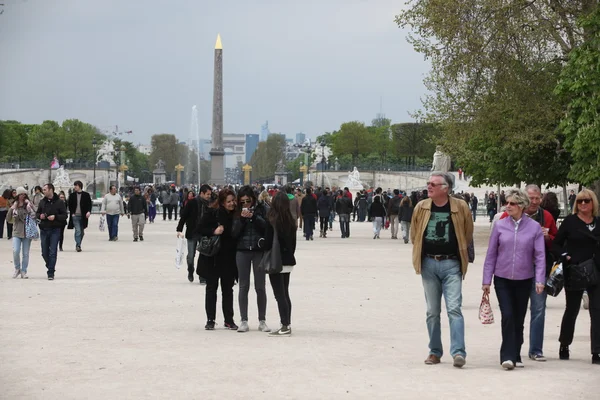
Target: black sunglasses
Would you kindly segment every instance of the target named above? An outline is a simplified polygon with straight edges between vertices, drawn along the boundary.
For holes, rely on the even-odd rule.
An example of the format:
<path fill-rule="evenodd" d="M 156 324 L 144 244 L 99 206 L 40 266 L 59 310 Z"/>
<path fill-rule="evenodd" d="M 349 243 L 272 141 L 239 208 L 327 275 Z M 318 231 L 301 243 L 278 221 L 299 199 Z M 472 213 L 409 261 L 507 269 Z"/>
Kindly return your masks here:
<path fill-rule="evenodd" d="M 581 203 L 587 204 L 592 202 L 592 199 L 588 198 L 584 198 L 582 199 L 578 199 L 576 200 L 577 204 L 583 204 Z"/>

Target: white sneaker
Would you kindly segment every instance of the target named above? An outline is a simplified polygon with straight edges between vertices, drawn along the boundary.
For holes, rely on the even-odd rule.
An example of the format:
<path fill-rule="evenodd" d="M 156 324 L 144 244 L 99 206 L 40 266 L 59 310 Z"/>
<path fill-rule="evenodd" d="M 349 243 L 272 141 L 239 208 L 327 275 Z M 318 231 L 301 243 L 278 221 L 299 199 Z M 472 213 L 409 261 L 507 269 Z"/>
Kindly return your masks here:
<path fill-rule="evenodd" d="M 24 279 L 28 279 L 27 272 L 21 272 L 21 278 Z"/>
<path fill-rule="evenodd" d="M 15 270 L 12 277 L 14 279 L 18 277 L 21 273 L 20 269 L 15 269 Z"/>
<path fill-rule="evenodd" d="M 587 310 L 588 308 L 589 310 L 589 297 L 587 292 L 584 292 L 583 297 L 583 308 Z"/>
<path fill-rule="evenodd" d="M 518 361 L 516 362 L 515 363 L 515 367 L 518 368 L 524 368 L 524 363 L 519 361 Z"/>
<path fill-rule="evenodd" d="M 502 362 L 502 368 L 504 368 L 506 370 L 512 370 L 516 367 L 515 366 L 513 362 L 514 361 L 509 360 Z"/>
<path fill-rule="evenodd" d="M 249 326 L 247 321 L 241 321 L 240 326 L 238 328 L 237 332 L 248 332 L 249 330 Z"/>
<path fill-rule="evenodd" d="M 271 329 L 267 326 L 266 321 L 263 320 L 259 322 L 259 331 L 266 332 L 271 332 Z"/>

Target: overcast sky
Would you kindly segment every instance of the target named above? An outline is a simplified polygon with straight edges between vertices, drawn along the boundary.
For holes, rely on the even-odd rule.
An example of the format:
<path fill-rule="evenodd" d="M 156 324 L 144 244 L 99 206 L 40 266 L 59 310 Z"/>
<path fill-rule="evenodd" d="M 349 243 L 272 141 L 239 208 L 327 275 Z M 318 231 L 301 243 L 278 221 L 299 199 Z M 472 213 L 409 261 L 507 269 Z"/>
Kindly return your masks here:
<path fill-rule="evenodd" d="M 271 132 L 280 132 L 292 137 L 299 131 L 312 138 L 324 132 L 337 129 L 345 121 L 358 120 L 369 123 L 379 111 L 382 97 L 384 114 L 395 122 L 410 121 L 408 113 L 420 108 L 425 89 L 422 82 L 429 65 L 405 40 L 406 34 L 393 21 L 405 2 L 396 0 L 162 0 L 0 0 L 5 5 L 0 20 L 0 119 L 13 119 L 28 123 L 76 118 L 106 129 L 117 124 L 121 130 L 134 130 L 129 139 L 137 143 L 148 143 L 151 135 L 157 133 L 175 133 L 183 142 L 190 137 L 191 107 L 198 105 L 201 138 L 209 138 L 211 129 L 214 47 L 217 33 L 221 34 L 224 52 L 224 131 L 230 133 L 260 133 L 260 126 L 268 119 Z"/>

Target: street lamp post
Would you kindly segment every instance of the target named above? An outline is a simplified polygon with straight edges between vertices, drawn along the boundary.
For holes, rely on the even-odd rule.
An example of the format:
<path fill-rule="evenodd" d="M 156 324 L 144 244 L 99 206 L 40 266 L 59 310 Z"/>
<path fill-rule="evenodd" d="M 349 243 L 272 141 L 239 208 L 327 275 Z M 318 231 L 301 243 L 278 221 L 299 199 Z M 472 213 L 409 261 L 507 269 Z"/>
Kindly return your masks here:
<path fill-rule="evenodd" d="M 94 152 L 93 175 L 93 199 L 97 199 L 96 192 L 96 173 L 97 153 L 97 141 L 95 137 L 94 137 L 92 141 L 93 148 Z"/>

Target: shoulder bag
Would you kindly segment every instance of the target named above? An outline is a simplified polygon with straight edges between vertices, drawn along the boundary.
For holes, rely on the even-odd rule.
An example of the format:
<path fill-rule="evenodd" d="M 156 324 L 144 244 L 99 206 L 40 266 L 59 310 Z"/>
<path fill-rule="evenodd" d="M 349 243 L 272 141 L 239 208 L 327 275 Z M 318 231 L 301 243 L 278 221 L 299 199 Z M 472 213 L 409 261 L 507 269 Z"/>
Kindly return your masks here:
<path fill-rule="evenodd" d="M 25 222 L 25 234 L 26 238 L 35 240 L 39 239 L 39 232 L 36 220 L 27 215 Z"/>
<path fill-rule="evenodd" d="M 576 264 L 570 264 L 567 269 L 566 282 L 565 288 L 572 291 L 580 290 L 584 290 L 599 283 L 600 279 L 596 258 L 594 257 Z M 586 236 L 590 236 L 596 241 L 596 245 L 600 246 L 599 240 L 589 232 L 584 232 Z"/>
<path fill-rule="evenodd" d="M 267 274 L 274 274 L 281 273 L 283 269 L 280 246 L 277 232 L 274 228 L 273 241 L 271 249 L 264 252 L 259 265 Z"/>

